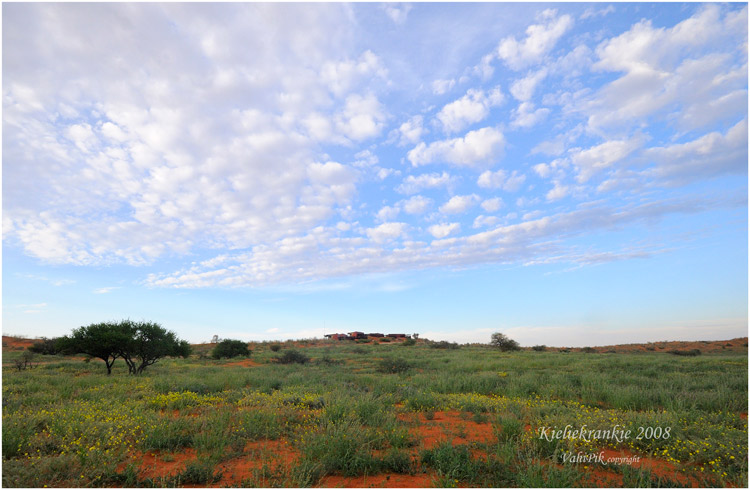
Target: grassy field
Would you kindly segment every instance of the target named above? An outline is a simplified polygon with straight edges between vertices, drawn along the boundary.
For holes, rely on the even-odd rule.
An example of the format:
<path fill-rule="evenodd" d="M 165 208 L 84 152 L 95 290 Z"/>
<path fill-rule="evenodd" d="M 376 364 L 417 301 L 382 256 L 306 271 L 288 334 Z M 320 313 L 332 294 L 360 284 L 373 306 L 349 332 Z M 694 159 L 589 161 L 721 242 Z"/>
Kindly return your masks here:
<path fill-rule="evenodd" d="M 217 361 L 195 355 L 188 360 L 163 360 L 140 376 L 128 376 L 126 366 L 117 360 L 111 377 L 97 360 L 37 356 L 34 369 L 16 370 L 13 362 L 22 351 L 3 351 L 3 487 L 209 486 L 294 487 L 378 486 L 449 487 L 748 486 L 747 380 L 747 340 L 742 348 L 692 357 L 671 355 L 665 352 L 600 353 L 545 351 L 498 352 L 482 345 L 440 350 L 425 345 L 328 343 L 286 345 L 277 353 L 267 344 L 254 344 L 251 360 Z M 306 364 L 276 364 L 273 358 L 293 348 L 312 359 Z M 585 427 L 589 437 L 569 437 L 571 431 Z M 554 434 L 569 425 L 568 436 Z"/>

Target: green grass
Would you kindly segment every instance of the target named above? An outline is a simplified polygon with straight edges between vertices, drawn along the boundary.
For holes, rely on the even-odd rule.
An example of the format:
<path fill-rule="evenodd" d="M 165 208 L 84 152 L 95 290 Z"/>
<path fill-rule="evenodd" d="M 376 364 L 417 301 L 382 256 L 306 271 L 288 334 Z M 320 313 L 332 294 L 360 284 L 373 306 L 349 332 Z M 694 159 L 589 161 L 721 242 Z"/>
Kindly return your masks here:
<path fill-rule="evenodd" d="M 287 440 L 298 457 L 290 468 L 262 467 L 254 470 L 243 486 L 316 486 L 325 475 L 360 476 L 384 472 L 431 475 L 436 486 L 539 487 L 592 486 L 580 465 L 549 465 L 563 451 L 592 451 L 608 447 L 658 459 L 680 467 L 705 486 L 747 486 L 747 420 L 739 415 L 747 412 L 747 356 L 735 353 L 675 356 L 659 351 L 634 354 L 560 353 L 555 350 L 503 353 L 477 346 L 438 350 L 423 345 L 343 343 L 299 348 L 312 362 L 288 365 L 273 362 L 278 354 L 262 343 L 253 347 L 253 368 L 210 359 L 164 360 L 139 377 L 128 376 L 125 364 L 118 360 L 108 377 L 101 362 L 37 355 L 35 368 L 19 372 L 13 365 L 16 350 L 3 355 L 3 485 L 7 487 L 80 486 L 147 486 L 204 485 L 221 481 L 220 465 L 241 455 L 248 441 Z M 398 417 L 400 413 L 421 412 L 434 424 L 437 411 L 459 410 L 464 420 L 487 425 L 495 438 L 485 444 L 444 444 L 425 450 L 415 432 L 419 426 Z M 605 430 L 615 425 L 636 432 L 642 427 L 670 429 L 670 437 L 623 441 L 540 440 L 539 427 L 568 426 Z M 178 452 L 192 447 L 200 458 L 168 478 L 146 480 L 138 471 L 132 457 L 147 451 Z M 627 486 L 670 486 L 676 482 L 625 466 L 618 469 Z M 390 369 L 396 359 L 409 359 L 407 369 Z M 483 456 L 472 455 L 478 448 Z"/>

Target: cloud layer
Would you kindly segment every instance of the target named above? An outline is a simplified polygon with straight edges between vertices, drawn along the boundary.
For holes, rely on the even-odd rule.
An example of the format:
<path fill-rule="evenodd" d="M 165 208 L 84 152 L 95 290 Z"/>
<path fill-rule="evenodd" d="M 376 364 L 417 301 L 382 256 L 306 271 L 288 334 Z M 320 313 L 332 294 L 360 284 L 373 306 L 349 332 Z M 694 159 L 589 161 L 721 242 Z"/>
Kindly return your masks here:
<path fill-rule="evenodd" d="M 697 213 L 745 206 L 747 163 L 747 9 L 741 5 L 695 5 L 666 25 L 631 14 L 621 28 L 599 29 L 598 14 L 577 5 L 537 10 L 533 15 L 500 24 L 511 5 L 492 6 L 501 28 L 489 44 L 471 36 L 444 53 L 443 65 L 422 64 L 418 44 L 384 44 L 379 34 L 385 24 L 404 39 L 430 22 L 448 22 L 443 11 L 424 5 L 378 8 L 376 21 L 361 6 L 261 4 L 7 4 L 3 15 L 3 243 L 45 263 L 102 266 L 121 264 L 143 267 L 143 282 L 154 287 L 236 287 L 303 282 L 367 272 L 539 261 L 586 263 L 657 253 L 666 243 L 642 244 L 638 234 L 646 222 L 677 216 L 688 221 Z M 614 246 L 607 239 L 581 251 L 574 238 L 610 232 L 614 227 L 633 231 L 630 241 Z"/>

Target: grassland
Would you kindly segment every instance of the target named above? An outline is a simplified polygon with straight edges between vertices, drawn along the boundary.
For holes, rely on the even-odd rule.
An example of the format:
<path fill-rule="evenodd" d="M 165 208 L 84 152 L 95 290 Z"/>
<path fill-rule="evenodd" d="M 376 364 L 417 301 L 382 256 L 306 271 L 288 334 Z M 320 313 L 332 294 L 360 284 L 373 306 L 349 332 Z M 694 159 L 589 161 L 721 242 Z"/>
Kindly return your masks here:
<path fill-rule="evenodd" d="M 217 361 L 202 357 L 162 361 L 140 376 L 128 376 L 125 365 L 117 361 L 111 377 L 100 363 L 79 358 L 47 357 L 33 369 L 18 371 L 13 362 L 21 351 L 3 351 L 3 487 L 211 486 L 296 487 L 334 486 L 485 487 L 564 487 L 747 486 L 748 466 L 747 398 L 748 374 L 747 341 L 743 347 L 692 357 L 671 355 L 655 350 L 623 354 L 545 351 L 502 353 L 483 346 L 467 346 L 454 350 L 433 349 L 425 345 L 326 343 L 289 345 L 276 354 L 265 344 L 254 345 L 251 361 Z M 546 438 L 551 428 L 600 429 L 598 438 Z M 311 358 L 307 364 L 280 365 L 272 360 L 293 346 Z M 626 459 L 630 464 L 564 461 L 565 455 L 593 454 Z M 632 435 L 622 440 L 600 435 L 616 427 Z M 649 437 L 635 438 L 647 428 Z"/>

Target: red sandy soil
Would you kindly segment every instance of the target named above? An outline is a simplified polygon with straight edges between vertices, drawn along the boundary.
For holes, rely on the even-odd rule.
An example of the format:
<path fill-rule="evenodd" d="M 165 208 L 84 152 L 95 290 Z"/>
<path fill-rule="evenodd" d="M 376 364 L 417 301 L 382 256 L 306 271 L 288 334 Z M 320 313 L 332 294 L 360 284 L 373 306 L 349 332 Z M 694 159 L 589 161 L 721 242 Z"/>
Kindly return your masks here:
<path fill-rule="evenodd" d="M 156 479 L 162 477 L 166 477 L 173 476 L 183 471 L 187 464 L 197 459 L 196 451 L 192 448 L 187 448 L 181 452 L 171 452 L 151 451 L 135 454 L 130 460 L 137 462 L 139 469 L 139 477 Z"/>
<path fill-rule="evenodd" d="M 2 342 L 3 350 L 22 350 L 27 348 L 33 345 L 36 341 L 36 340 L 21 338 L 6 336 L 2 336 Z"/>
<path fill-rule="evenodd" d="M 357 477 L 329 476 L 322 478 L 317 487 L 330 488 L 428 488 L 432 486 L 432 482 L 435 476 L 429 473 L 413 475 L 409 475 L 390 473 L 377 474 L 377 475 Z"/>
<path fill-rule="evenodd" d="M 260 366 L 261 364 L 250 359 L 244 359 L 244 360 L 232 362 L 224 364 L 226 366 L 238 366 L 249 367 Z"/>
<path fill-rule="evenodd" d="M 299 454 L 288 442 L 280 440 L 249 441 L 244 448 L 243 455 L 217 465 L 222 474 L 222 478 L 210 486 L 215 487 L 223 487 L 241 485 L 243 481 L 253 476 L 253 471 L 261 469 L 265 464 L 272 472 L 282 467 L 288 469 L 292 467 Z"/>
<path fill-rule="evenodd" d="M 667 352 L 671 350 L 688 350 L 697 349 L 704 353 L 739 352 L 747 352 L 748 337 L 742 337 L 729 340 L 707 341 L 671 341 L 615 345 L 599 346 L 592 347 L 596 352 L 603 353 L 610 351 L 615 351 L 616 353 L 651 352 Z M 583 348 L 570 348 L 571 351 L 581 351 Z M 556 348 L 549 348 L 548 349 L 553 350 Z"/>
<path fill-rule="evenodd" d="M 606 448 L 599 451 L 603 453 L 603 459 L 613 458 L 632 457 L 636 456 L 640 459 L 630 464 L 632 468 L 641 468 L 650 471 L 653 476 L 663 479 L 678 483 L 683 487 L 689 487 L 696 488 L 702 486 L 699 481 L 682 473 L 671 463 L 664 461 L 637 454 L 624 449 L 615 450 Z M 600 487 L 613 486 L 622 486 L 623 482 L 622 475 L 611 469 L 607 469 L 599 467 L 589 468 L 591 478 L 590 482 Z M 610 467 L 615 464 L 610 462 Z"/>
<path fill-rule="evenodd" d="M 496 437 L 489 422 L 479 423 L 461 417 L 461 412 L 455 411 L 439 411 L 434 413 L 434 418 L 430 421 L 421 413 L 405 413 L 397 415 L 399 419 L 409 422 L 416 422 L 415 426 L 410 429 L 410 433 L 418 439 L 426 449 L 431 449 L 446 441 L 450 441 L 454 445 L 463 445 L 471 442 L 486 443 L 495 442 Z"/>

